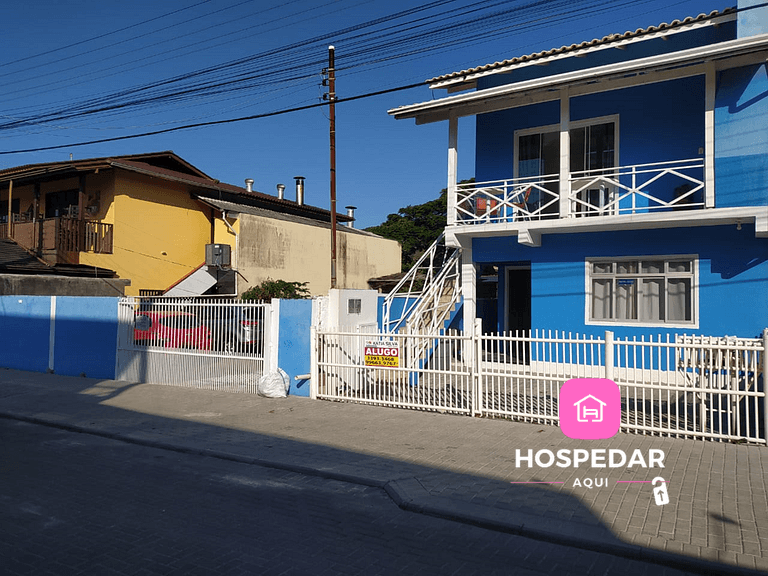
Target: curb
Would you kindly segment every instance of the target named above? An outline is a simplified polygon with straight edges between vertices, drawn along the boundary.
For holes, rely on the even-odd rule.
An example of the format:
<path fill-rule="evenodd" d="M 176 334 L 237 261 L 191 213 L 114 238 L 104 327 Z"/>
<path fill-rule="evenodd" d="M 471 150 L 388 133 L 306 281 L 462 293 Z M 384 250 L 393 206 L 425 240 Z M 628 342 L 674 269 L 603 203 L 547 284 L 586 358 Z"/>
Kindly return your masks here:
<path fill-rule="evenodd" d="M 387 479 L 336 468 L 318 468 L 296 463 L 251 457 L 215 450 L 190 447 L 77 425 L 52 421 L 30 416 L 0 412 L 0 418 L 50 427 L 72 432 L 92 435 L 137 445 L 169 451 L 288 471 L 306 475 L 383 489 L 398 507 L 404 510 L 500 532 L 571 547 L 708 575 L 717 574 L 740 576 L 766 576 L 764 571 L 725 564 L 622 542 L 606 528 L 599 529 L 586 525 L 570 525 L 524 513 L 516 513 L 431 495 L 415 477 L 402 477 Z M 736 559 L 746 564 L 755 557 L 745 554 L 736 554 Z"/>
<path fill-rule="evenodd" d="M 587 525 L 565 525 L 552 520 L 545 520 L 529 514 L 511 512 L 430 495 L 416 478 L 389 481 L 384 489 L 401 509 L 529 538 L 620 557 L 708 575 L 716 574 L 742 576 L 765 575 L 765 572 L 672 553 L 622 542 L 606 528 L 596 529 Z M 754 557 L 737 553 L 737 559 L 747 562 Z M 610 535 L 610 541 L 605 538 Z"/>

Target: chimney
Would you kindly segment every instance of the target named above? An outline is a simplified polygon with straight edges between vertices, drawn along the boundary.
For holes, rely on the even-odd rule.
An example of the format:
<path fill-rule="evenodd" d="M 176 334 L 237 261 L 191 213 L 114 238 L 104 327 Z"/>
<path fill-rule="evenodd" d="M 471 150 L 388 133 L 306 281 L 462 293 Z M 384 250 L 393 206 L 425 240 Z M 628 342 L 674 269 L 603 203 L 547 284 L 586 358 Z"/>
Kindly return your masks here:
<path fill-rule="evenodd" d="M 350 228 L 354 228 L 355 211 L 358 207 L 350 205 L 345 207 L 347 211 L 347 216 L 348 216 L 352 218 L 353 219 L 346 224 Z"/>
<path fill-rule="evenodd" d="M 250 178 L 246 179 L 245 178 L 245 183 L 247 192 L 252 192 L 253 190 L 253 186 L 254 180 Z"/>
<path fill-rule="evenodd" d="M 285 187 L 286 188 L 284 184 L 277 184 L 276 188 L 277 188 L 278 195 L 278 199 L 284 200 Z"/>
<path fill-rule="evenodd" d="M 296 201 L 297 205 L 302 206 L 304 205 L 304 183 L 305 177 L 301 176 L 294 177 L 296 184 Z"/>

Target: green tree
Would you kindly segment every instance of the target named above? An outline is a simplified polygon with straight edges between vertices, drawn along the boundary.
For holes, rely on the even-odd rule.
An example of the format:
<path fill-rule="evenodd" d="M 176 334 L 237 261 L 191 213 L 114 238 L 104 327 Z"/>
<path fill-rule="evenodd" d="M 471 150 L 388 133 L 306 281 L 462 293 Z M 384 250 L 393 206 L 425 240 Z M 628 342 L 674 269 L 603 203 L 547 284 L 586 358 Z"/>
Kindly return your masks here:
<path fill-rule="evenodd" d="M 254 300 L 270 302 L 273 298 L 280 299 L 305 299 L 310 297 L 310 293 L 306 287 L 307 282 L 289 282 L 281 280 L 277 280 L 267 279 L 260 284 L 252 287 L 242 294 L 241 298 L 244 300 Z"/>
<path fill-rule="evenodd" d="M 447 190 L 443 189 L 437 199 L 421 204 L 400 208 L 397 214 L 389 214 L 386 221 L 377 226 L 367 228 L 366 230 L 384 237 L 398 241 L 402 247 L 402 266 L 403 272 L 409 270 L 429 247 L 442 233 L 447 223 Z M 461 181 L 461 184 L 474 182 L 474 179 Z"/>

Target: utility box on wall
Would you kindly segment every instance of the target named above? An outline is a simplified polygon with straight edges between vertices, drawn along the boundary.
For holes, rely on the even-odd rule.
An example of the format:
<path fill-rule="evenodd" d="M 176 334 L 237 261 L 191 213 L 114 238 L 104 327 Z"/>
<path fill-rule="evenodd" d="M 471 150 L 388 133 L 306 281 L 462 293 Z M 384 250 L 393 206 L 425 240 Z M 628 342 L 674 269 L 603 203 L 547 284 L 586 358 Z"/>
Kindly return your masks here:
<path fill-rule="evenodd" d="M 231 247 L 227 244 L 207 244 L 205 248 L 205 262 L 207 266 L 224 267 L 231 267 Z"/>

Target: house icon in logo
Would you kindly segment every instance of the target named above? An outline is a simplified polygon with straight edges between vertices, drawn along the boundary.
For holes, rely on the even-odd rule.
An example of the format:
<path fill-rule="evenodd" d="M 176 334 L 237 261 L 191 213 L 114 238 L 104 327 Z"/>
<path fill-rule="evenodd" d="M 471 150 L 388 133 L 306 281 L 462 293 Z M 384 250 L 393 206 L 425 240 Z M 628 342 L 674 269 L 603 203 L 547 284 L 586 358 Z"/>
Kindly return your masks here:
<path fill-rule="evenodd" d="M 577 418 L 578 422 L 587 422 L 598 423 L 603 421 L 603 410 L 606 403 L 595 397 L 590 394 L 573 404 L 575 405 L 577 410 Z"/>

